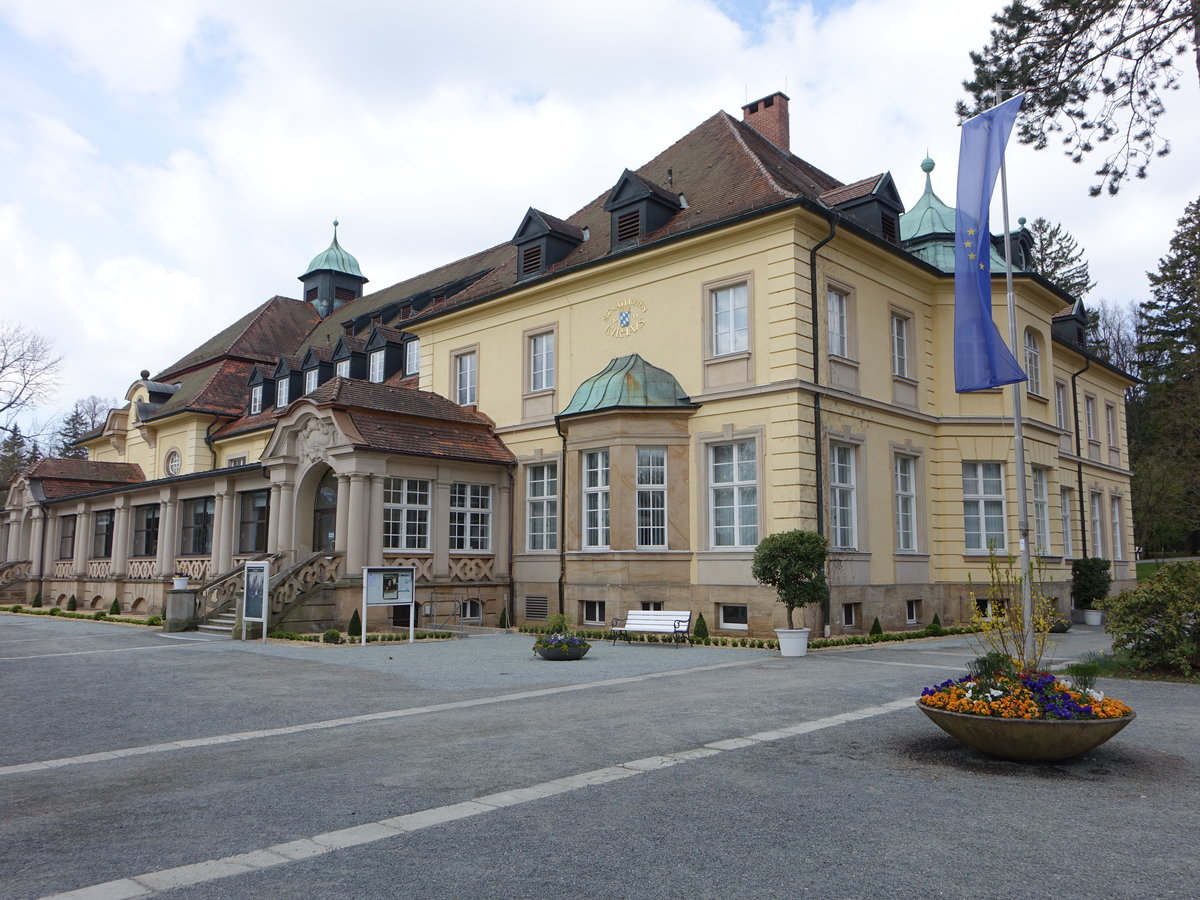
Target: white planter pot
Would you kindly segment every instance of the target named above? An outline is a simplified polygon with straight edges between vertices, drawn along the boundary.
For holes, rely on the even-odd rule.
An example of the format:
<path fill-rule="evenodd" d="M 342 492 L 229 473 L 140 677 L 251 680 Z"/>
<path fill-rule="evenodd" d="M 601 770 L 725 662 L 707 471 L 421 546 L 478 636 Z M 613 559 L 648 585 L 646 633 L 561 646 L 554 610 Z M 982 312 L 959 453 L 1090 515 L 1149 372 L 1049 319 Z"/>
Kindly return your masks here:
<path fill-rule="evenodd" d="M 1085 609 L 1083 612 L 1085 624 L 1089 626 L 1101 626 L 1103 611 L 1094 609 Z"/>
<path fill-rule="evenodd" d="M 785 657 L 795 657 L 806 656 L 808 649 L 808 640 L 811 629 L 807 628 L 791 629 L 775 629 L 779 643 L 781 655 Z"/>
<path fill-rule="evenodd" d="M 187 576 L 172 577 L 173 590 L 187 590 L 189 580 Z"/>

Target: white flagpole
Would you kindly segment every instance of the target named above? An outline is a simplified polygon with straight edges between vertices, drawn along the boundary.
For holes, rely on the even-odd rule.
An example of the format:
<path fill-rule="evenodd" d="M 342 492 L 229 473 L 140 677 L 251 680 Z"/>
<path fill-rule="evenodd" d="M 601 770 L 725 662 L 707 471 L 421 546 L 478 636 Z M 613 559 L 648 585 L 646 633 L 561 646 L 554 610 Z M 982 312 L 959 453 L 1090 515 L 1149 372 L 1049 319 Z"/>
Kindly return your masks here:
<path fill-rule="evenodd" d="M 1016 382 L 1012 384 L 1013 421 L 1018 501 L 1018 522 L 1021 556 L 1022 611 L 1025 635 L 1025 651 L 1027 660 L 1032 659 L 1034 654 L 1034 631 L 1031 581 L 1032 577 L 1024 446 L 1023 439 L 1021 393 L 1028 382 Z M 1007 304 L 1009 322 L 1010 344 L 1015 356 L 1022 345 L 1018 338 L 1013 281 L 1011 237 L 1010 231 L 1005 158 L 1002 154 L 1000 169 L 1004 235 Z"/>

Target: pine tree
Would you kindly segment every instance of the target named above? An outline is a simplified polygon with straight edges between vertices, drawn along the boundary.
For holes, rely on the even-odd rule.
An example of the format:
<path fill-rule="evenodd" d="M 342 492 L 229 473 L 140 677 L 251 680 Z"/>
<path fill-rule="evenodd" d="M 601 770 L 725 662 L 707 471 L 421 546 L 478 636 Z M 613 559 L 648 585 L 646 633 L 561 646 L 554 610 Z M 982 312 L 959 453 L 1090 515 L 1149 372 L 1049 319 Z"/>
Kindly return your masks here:
<path fill-rule="evenodd" d="M 55 436 L 54 455 L 63 458 L 88 458 L 86 449 L 74 445 L 75 441 L 90 430 L 83 415 L 77 405 L 63 421 Z"/>
<path fill-rule="evenodd" d="M 6 488 L 12 480 L 29 465 L 30 447 L 21 431 L 19 426 L 14 424 L 0 445 L 0 488 Z"/>
<path fill-rule="evenodd" d="M 1030 224 L 1029 230 L 1034 240 L 1032 269 L 1077 299 L 1081 299 L 1096 285 L 1090 277 L 1089 265 L 1075 238 L 1058 223 L 1051 223 L 1040 216 Z"/>

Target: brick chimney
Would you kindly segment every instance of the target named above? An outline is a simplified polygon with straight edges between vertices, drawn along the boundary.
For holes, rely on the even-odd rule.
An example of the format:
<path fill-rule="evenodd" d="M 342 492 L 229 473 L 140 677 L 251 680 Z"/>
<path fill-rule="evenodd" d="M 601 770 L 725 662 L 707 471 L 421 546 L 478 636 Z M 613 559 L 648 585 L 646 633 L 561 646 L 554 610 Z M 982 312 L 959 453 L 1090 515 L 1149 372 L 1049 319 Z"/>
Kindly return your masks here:
<path fill-rule="evenodd" d="M 784 152 L 790 152 L 790 126 L 788 108 L 789 97 L 781 92 L 776 92 L 764 98 L 743 106 L 743 121 Z"/>

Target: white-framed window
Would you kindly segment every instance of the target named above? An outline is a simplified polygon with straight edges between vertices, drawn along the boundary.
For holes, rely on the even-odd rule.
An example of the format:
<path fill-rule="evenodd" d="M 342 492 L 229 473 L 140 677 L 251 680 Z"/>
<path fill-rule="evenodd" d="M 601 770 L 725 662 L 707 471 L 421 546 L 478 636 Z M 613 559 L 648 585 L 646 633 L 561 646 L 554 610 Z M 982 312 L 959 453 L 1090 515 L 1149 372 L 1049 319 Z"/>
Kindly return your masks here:
<path fill-rule="evenodd" d="M 1062 487 L 1060 491 L 1062 539 L 1063 554 L 1064 558 L 1073 558 L 1073 522 L 1072 518 L 1073 506 L 1073 492 L 1070 488 Z"/>
<path fill-rule="evenodd" d="M 558 516 L 557 512 L 558 494 L 558 464 L 552 462 L 532 465 L 527 468 L 526 494 L 527 516 L 527 550 L 534 551 L 557 550 Z"/>
<path fill-rule="evenodd" d="M 1067 398 L 1067 385 L 1061 381 L 1055 381 L 1055 408 L 1056 424 L 1058 428 L 1068 431 L 1072 431 L 1074 429 L 1069 425 L 1071 418 L 1068 411 Z"/>
<path fill-rule="evenodd" d="M 598 625 L 606 625 L 606 605 L 605 601 L 600 601 L 590 600 L 584 602 L 584 611 L 583 620 L 585 624 Z"/>
<path fill-rule="evenodd" d="M 289 386 L 290 388 L 289 378 L 286 376 L 276 381 L 276 408 L 283 408 L 287 406 L 289 401 Z"/>
<path fill-rule="evenodd" d="M 664 611 L 664 601 L 644 601 L 644 600 L 640 602 L 640 608 L 644 611 Z"/>
<path fill-rule="evenodd" d="M 449 535 L 451 551 L 489 551 L 491 527 L 491 489 L 489 485 L 453 483 L 450 490 Z"/>
<path fill-rule="evenodd" d="M 910 599 L 906 601 L 906 624 L 915 624 L 920 622 L 920 613 L 921 601 L 918 599 Z"/>
<path fill-rule="evenodd" d="M 638 447 L 637 452 L 636 489 L 636 539 L 638 548 L 667 547 L 666 508 L 667 491 L 666 486 L 666 449 L 662 447 Z"/>
<path fill-rule="evenodd" d="M 719 627 L 728 630 L 748 630 L 748 606 L 741 604 L 720 604 L 718 608 L 719 612 Z"/>
<path fill-rule="evenodd" d="M 405 371 L 407 375 L 419 375 L 420 369 L 420 342 L 419 338 L 413 338 L 406 342 L 404 346 L 405 350 Z"/>
<path fill-rule="evenodd" d="M 1112 551 L 1112 560 L 1123 559 L 1122 530 L 1122 510 L 1121 498 L 1113 495 L 1110 499 L 1110 527 Z"/>
<path fill-rule="evenodd" d="M 247 464 L 247 456 L 243 454 L 242 455 L 232 456 L 229 457 L 226 462 L 226 467 L 230 468 L 235 467 L 243 466 Z"/>
<path fill-rule="evenodd" d="M 215 512 L 215 498 L 210 496 L 182 501 L 180 505 L 181 528 L 180 533 L 180 552 L 184 555 L 206 555 L 212 552 L 213 525 Z"/>
<path fill-rule="evenodd" d="M 335 372 L 336 376 L 344 378 L 350 378 L 351 364 L 350 359 L 344 359 L 338 361 L 335 365 Z"/>
<path fill-rule="evenodd" d="M 1086 434 L 1088 441 L 1097 441 L 1096 420 L 1096 402 L 1094 397 L 1090 396 L 1085 396 L 1085 412 Z"/>
<path fill-rule="evenodd" d="M 477 622 L 482 620 L 482 605 L 478 599 L 471 598 L 462 600 L 460 605 L 461 617 L 464 621 L 475 621 Z"/>
<path fill-rule="evenodd" d="M 164 462 L 164 469 L 166 476 L 173 477 L 180 474 L 182 466 L 182 457 L 178 450 L 173 448 L 166 454 Z"/>
<path fill-rule="evenodd" d="M 709 452 L 709 470 L 711 541 L 712 547 L 752 548 L 758 544 L 757 453 L 755 439 L 711 445 Z"/>
<path fill-rule="evenodd" d="M 310 393 L 318 387 L 319 369 L 314 368 L 305 372 L 305 393 Z"/>
<path fill-rule="evenodd" d="M 1106 436 L 1109 448 L 1116 448 L 1118 445 L 1118 437 L 1117 414 L 1116 407 L 1110 403 L 1105 403 Z"/>
<path fill-rule="evenodd" d="M 827 288 L 828 353 L 844 357 L 849 357 L 849 297 L 845 292 L 835 288 Z"/>
<path fill-rule="evenodd" d="M 1007 550 L 1005 520 L 1003 465 L 996 462 L 962 462 L 965 548 L 969 552 L 986 552 L 990 549 L 1001 551 Z"/>
<path fill-rule="evenodd" d="M 383 383 L 385 375 L 385 349 L 380 349 L 371 352 L 368 356 L 368 380 L 373 383 Z"/>
<path fill-rule="evenodd" d="M 854 629 L 859 627 L 860 611 L 860 603 L 842 603 L 842 623 L 844 628 L 849 629 Z"/>
<path fill-rule="evenodd" d="M 1034 549 L 1036 554 L 1044 556 L 1050 554 L 1050 540 L 1049 536 L 1050 526 L 1048 498 L 1048 472 L 1046 468 L 1034 466 L 1032 470 L 1032 491 L 1033 497 L 1032 508 L 1034 523 Z"/>
<path fill-rule="evenodd" d="M 1102 494 L 1098 492 L 1091 492 L 1090 497 L 1091 530 L 1093 555 L 1099 557 L 1105 557 L 1103 537 L 1103 514 L 1102 505 L 1103 501 Z"/>
<path fill-rule="evenodd" d="M 747 351 L 749 347 L 748 291 L 746 282 L 717 288 L 711 291 L 712 329 L 712 353 L 714 357 Z"/>
<path fill-rule="evenodd" d="M 1025 370 L 1027 377 L 1027 391 L 1034 394 L 1041 395 L 1040 350 L 1038 335 L 1031 329 L 1027 329 L 1024 335 Z"/>
<path fill-rule="evenodd" d="M 263 387 L 260 383 L 251 387 L 250 392 L 250 397 L 249 414 L 254 415 L 260 413 L 262 409 Z"/>
<path fill-rule="evenodd" d="M 529 391 L 534 392 L 550 390 L 555 387 L 555 334 L 551 331 L 530 336 L 528 341 L 529 361 Z"/>
<path fill-rule="evenodd" d="M 892 374 L 896 377 L 906 378 L 910 377 L 909 352 L 909 344 L 910 318 L 894 312 L 890 315 L 891 327 Z"/>
<path fill-rule="evenodd" d="M 477 355 L 475 351 L 459 353 L 454 358 L 455 400 L 460 405 L 474 405 L 477 401 Z"/>
<path fill-rule="evenodd" d="M 585 549 L 605 549 L 609 547 L 610 536 L 609 449 L 586 451 L 583 462 L 583 514 L 584 518 L 583 545 Z"/>
<path fill-rule="evenodd" d="M 112 509 L 93 512 L 93 536 L 91 554 L 91 558 L 111 558 L 114 533 L 115 513 Z"/>
<path fill-rule="evenodd" d="M 131 555 L 135 557 L 148 557 L 156 555 L 158 548 L 160 521 L 160 505 L 156 503 L 137 506 L 133 508 L 134 529 Z"/>
<path fill-rule="evenodd" d="M 913 552 L 918 550 L 916 530 L 916 459 L 912 456 L 897 454 L 894 458 L 895 531 L 896 551 Z"/>
<path fill-rule="evenodd" d="M 384 479 L 383 520 L 383 546 L 385 551 L 428 551 L 430 547 L 430 482 L 425 479 L 389 477 Z"/>
<path fill-rule="evenodd" d="M 846 444 L 830 444 L 830 511 L 831 521 L 830 546 L 836 549 L 853 549 L 857 548 L 856 481 L 856 455 L 854 447 Z"/>

